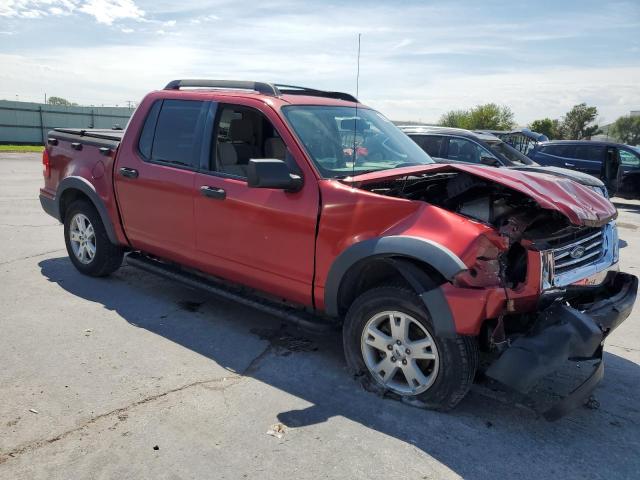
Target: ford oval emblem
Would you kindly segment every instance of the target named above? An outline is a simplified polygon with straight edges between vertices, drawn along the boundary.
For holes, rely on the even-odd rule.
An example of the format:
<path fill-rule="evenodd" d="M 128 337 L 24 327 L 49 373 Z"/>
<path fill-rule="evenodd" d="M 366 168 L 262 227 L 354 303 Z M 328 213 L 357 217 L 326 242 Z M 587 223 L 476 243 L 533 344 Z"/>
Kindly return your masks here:
<path fill-rule="evenodd" d="M 569 254 L 571 258 L 576 259 L 577 259 L 581 258 L 584 254 L 586 250 L 585 247 L 581 246 L 577 246 L 571 250 Z"/>

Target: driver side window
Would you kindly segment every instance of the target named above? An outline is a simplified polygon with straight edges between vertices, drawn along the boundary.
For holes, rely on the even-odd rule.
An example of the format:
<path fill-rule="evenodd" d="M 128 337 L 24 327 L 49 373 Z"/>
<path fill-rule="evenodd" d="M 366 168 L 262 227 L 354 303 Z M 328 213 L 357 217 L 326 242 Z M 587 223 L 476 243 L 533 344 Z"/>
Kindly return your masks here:
<path fill-rule="evenodd" d="M 268 119 L 259 111 L 245 106 L 224 104 L 220 106 L 216 128 L 214 132 L 215 137 L 212 146 L 210 161 L 210 170 L 246 179 L 249 160 L 267 158 L 293 161 L 290 157 L 284 141 Z"/>
<path fill-rule="evenodd" d="M 634 154 L 628 151 L 620 149 L 622 150 L 619 150 L 620 158 L 621 165 L 631 167 L 636 167 L 636 168 L 640 167 L 640 156 Z"/>

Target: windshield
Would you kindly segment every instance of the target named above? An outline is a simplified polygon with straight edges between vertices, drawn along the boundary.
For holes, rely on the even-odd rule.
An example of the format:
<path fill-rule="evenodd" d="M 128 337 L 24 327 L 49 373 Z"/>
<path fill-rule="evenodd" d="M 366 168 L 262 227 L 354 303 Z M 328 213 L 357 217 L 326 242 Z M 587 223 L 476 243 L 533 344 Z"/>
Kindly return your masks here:
<path fill-rule="evenodd" d="M 349 107 L 319 106 L 287 106 L 282 109 L 288 121 L 324 178 L 340 178 L 375 171 L 407 166 L 435 163 L 429 155 L 380 113 L 369 109 Z"/>
<path fill-rule="evenodd" d="M 508 144 L 502 141 L 498 142 L 487 142 L 494 153 L 501 155 L 505 157 L 512 162 L 521 165 L 535 165 L 537 164 L 519 151 Z"/>

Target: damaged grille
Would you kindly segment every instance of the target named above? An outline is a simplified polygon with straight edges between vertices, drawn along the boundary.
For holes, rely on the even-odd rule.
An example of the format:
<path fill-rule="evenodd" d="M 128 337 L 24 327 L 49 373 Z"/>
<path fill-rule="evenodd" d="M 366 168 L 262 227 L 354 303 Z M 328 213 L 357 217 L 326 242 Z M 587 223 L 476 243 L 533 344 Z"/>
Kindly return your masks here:
<path fill-rule="evenodd" d="M 555 275 L 561 274 L 590 264 L 595 262 L 602 258 L 604 254 L 604 229 L 589 229 L 578 234 L 578 238 L 574 237 L 560 245 L 553 248 L 554 270 Z"/>

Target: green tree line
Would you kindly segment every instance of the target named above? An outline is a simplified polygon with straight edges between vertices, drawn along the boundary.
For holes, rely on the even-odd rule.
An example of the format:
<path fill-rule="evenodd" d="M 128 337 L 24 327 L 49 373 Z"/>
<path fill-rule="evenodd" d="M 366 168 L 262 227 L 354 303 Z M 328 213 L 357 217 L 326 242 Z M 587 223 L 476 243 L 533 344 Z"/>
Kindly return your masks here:
<path fill-rule="evenodd" d="M 559 119 L 544 118 L 533 121 L 527 127 L 533 131 L 544 134 L 550 139 L 585 139 L 602 132 L 596 121 L 598 114 L 597 107 L 582 103 L 572 107 L 564 116 Z M 438 124 L 442 126 L 474 130 L 510 130 L 515 128 L 514 114 L 510 107 L 493 103 L 489 103 L 468 109 L 452 110 L 442 115 Z M 640 116 L 622 116 L 611 125 L 608 131 L 609 136 L 622 142 L 633 145 L 640 144 Z"/>

